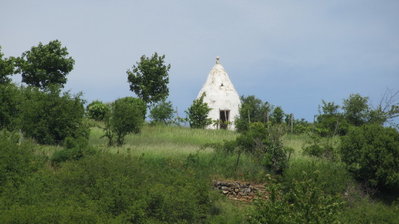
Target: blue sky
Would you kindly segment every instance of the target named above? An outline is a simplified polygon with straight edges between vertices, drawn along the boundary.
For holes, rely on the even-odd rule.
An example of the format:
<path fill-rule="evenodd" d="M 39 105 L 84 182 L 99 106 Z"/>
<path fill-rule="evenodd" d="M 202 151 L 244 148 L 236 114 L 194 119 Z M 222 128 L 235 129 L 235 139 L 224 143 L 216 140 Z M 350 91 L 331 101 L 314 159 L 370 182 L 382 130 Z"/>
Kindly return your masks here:
<path fill-rule="evenodd" d="M 240 95 L 254 95 L 275 105 L 282 106 L 285 112 L 292 113 L 298 118 L 312 120 L 322 99 L 340 104 L 353 92 L 370 97 L 370 102 L 376 104 L 387 89 L 399 90 L 399 0 L 386 0 L 286 1 L 251 0 L 193 1 L 182 0 L 136 1 L 74 0 L 64 1 L 54 0 L 18 1 L 0 0 L 0 45 L 5 56 L 17 56 L 41 42 L 45 43 L 58 38 L 76 61 L 74 69 L 68 76 L 66 88 L 75 93 L 81 91 L 88 102 L 96 99 L 109 102 L 121 97 L 134 95 L 128 88 L 126 70 L 132 67 L 143 54 L 150 56 L 153 52 L 166 55 L 166 61 L 171 64 L 170 77 L 170 99 L 182 115 L 198 93 L 215 61 L 215 56 L 220 56 L 223 65 Z"/>

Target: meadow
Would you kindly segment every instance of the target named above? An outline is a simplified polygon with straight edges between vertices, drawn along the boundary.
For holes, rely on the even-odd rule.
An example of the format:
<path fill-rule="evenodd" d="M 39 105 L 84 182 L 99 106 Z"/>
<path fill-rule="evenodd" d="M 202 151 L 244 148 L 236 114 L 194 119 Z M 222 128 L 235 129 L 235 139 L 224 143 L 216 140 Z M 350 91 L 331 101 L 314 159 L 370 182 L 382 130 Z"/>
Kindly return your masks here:
<path fill-rule="evenodd" d="M 337 214 L 341 223 L 394 223 L 398 221 L 398 207 L 377 198 L 370 197 L 350 176 L 342 163 L 303 155 L 302 148 L 311 141 L 308 135 L 285 134 L 282 139 L 284 145 L 290 147 L 294 150 L 290 157 L 289 166 L 282 175 L 272 175 L 248 155 L 243 155 L 236 168 L 236 154 L 225 154 L 203 146 L 210 143 L 220 143 L 234 139 L 239 135 L 235 132 L 224 130 L 208 130 L 160 125 L 145 125 L 140 133 L 127 135 L 125 144 L 121 147 L 109 146 L 103 137 L 102 123 L 94 122 L 91 126 L 88 150 L 79 158 L 56 164 L 50 162 L 53 154 L 65 148 L 61 146 L 45 146 L 36 144 L 27 139 L 16 152 L 3 133 L 2 144 L 12 153 L 20 155 L 13 160 L 15 174 L 1 177 L 6 184 L 0 188 L 0 222 L 5 223 L 251 223 L 248 218 L 256 209 L 256 201 L 241 201 L 226 197 L 212 186 L 214 181 L 236 181 L 267 186 L 272 182 L 289 183 L 306 179 L 306 173 L 318 172 L 316 183 L 323 191 L 341 197 L 345 204 Z M 339 144 L 339 138 L 323 140 L 332 142 L 336 148 Z M 27 162 L 32 166 L 26 167 Z"/>

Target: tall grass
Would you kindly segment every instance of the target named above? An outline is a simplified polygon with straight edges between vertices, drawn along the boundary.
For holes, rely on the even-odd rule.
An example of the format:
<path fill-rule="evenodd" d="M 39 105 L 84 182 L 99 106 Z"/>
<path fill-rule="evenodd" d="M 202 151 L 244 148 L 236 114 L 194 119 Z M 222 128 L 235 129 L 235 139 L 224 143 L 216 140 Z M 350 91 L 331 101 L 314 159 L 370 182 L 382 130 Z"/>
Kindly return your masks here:
<path fill-rule="evenodd" d="M 142 155 L 142 154 L 154 156 L 169 157 L 176 157 L 186 156 L 191 153 L 196 153 L 204 144 L 221 142 L 224 140 L 233 140 L 238 135 L 234 132 L 226 130 L 214 130 L 192 129 L 184 127 L 164 126 L 160 125 L 156 126 L 149 125 L 145 125 L 140 134 L 131 134 L 126 137 L 125 144 L 121 147 L 108 147 L 106 138 L 101 138 L 103 131 L 100 127 L 92 127 L 89 142 L 89 144 L 114 153 L 125 153 L 133 155 Z M 211 150 L 206 150 L 203 152 L 208 152 Z"/>

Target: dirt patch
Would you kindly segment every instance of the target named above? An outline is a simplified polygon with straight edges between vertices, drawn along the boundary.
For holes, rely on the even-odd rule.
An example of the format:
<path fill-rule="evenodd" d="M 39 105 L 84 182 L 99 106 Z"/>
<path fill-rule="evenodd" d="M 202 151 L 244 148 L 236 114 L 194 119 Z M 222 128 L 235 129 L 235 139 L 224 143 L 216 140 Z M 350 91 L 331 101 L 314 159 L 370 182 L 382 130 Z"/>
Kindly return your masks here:
<path fill-rule="evenodd" d="M 219 192 L 229 198 L 229 199 L 242 201 L 247 202 L 251 202 L 255 199 L 260 197 L 265 198 L 267 198 L 267 192 L 266 192 L 264 184 L 254 184 L 247 182 L 238 181 L 230 180 L 214 180 L 213 183 L 214 189 L 218 190 Z"/>

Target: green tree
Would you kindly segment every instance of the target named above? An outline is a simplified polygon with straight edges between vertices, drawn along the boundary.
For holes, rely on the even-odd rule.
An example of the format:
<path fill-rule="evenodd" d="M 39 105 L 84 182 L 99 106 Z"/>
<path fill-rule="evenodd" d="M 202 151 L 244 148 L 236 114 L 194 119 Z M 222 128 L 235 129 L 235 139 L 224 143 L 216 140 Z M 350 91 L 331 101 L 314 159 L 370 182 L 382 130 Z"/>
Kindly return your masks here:
<path fill-rule="evenodd" d="M 268 102 L 264 102 L 254 96 L 242 96 L 241 99 L 241 106 L 239 110 L 239 116 L 236 120 L 236 126 L 238 131 L 241 132 L 245 131 L 249 129 L 249 123 L 254 122 L 267 122 L 268 117 L 270 113 L 271 107 L 271 106 Z"/>
<path fill-rule="evenodd" d="M 399 190 L 399 134 L 397 130 L 393 128 L 384 127 L 377 124 L 372 124 L 351 128 L 347 135 L 342 138 L 341 147 L 341 159 L 347 164 L 349 171 L 353 173 L 356 178 L 372 187 L 376 187 L 381 189 L 388 188 Z"/>
<path fill-rule="evenodd" d="M 13 57 L 9 58 L 3 58 L 4 54 L 1 51 L 1 45 L 0 48 L 0 84 L 10 83 L 11 81 L 12 80 L 8 77 L 11 75 L 15 73 L 15 60 Z"/>
<path fill-rule="evenodd" d="M 319 110 L 320 115 L 318 115 L 315 123 L 318 131 L 318 134 L 322 136 L 332 136 L 337 134 L 341 135 L 345 135 L 347 133 L 348 127 L 348 123 L 344 117 L 345 116 L 341 113 L 339 111 L 340 106 L 335 104 L 334 102 L 327 102 L 323 100 L 322 101 L 321 111 Z"/>
<path fill-rule="evenodd" d="M 123 145 L 125 136 L 131 133 L 139 133 L 143 125 L 144 121 L 144 115 L 146 107 L 144 102 L 140 99 L 131 97 L 125 97 L 116 100 L 112 105 L 111 113 L 106 116 L 106 121 L 105 135 L 108 139 L 108 144 L 113 146 L 114 142 L 114 137 L 116 137 L 116 144 L 119 146 Z"/>
<path fill-rule="evenodd" d="M 361 95 L 357 94 L 351 94 L 348 99 L 345 99 L 343 104 L 344 116 L 350 124 L 357 126 L 359 126 L 367 122 L 369 114 L 370 109 L 368 103 L 368 97 L 362 97 Z"/>
<path fill-rule="evenodd" d="M 37 46 L 32 47 L 31 50 L 24 52 L 21 57 L 17 59 L 18 70 L 16 70 L 22 74 L 22 82 L 26 83 L 26 84 L 44 89 L 48 88 L 51 85 L 56 85 L 63 87 L 67 80 L 66 75 L 72 71 L 75 60 L 68 56 L 67 48 L 61 46 L 61 42 L 57 40 L 52 40 L 48 44 L 44 45 L 41 43 Z"/>
<path fill-rule="evenodd" d="M 86 109 L 88 114 L 89 118 L 93 119 L 97 121 L 102 121 L 105 117 L 108 112 L 109 114 L 110 108 L 110 107 L 100 101 L 96 100 L 89 104 Z"/>
<path fill-rule="evenodd" d="M 25 135 L 34 139 L 41 144 L 62 144 L 67 137 L 76 138 L 88 138 L 89 130 L 83 122 L 84 110 L 83 101 L 80 97 L 80 95 L 72 96 L 67 92 L 62 94 L 58 88 L 50 88 L 49 91 L 40 91 L 36 88 L 28 88 L 24 90 L 24 101 L 22 107 L 22 113 L 21 124 L 22 130 Z"/>
<path fill-rule="evenodd" d="M 160 56 L 155 52 L 151 57 L 141 56 L 140 61 L 136 63 L 138 64 L 133 66 L 131 70 L 127 70 L 128 77 L 128 81 L 130 86 L 130 90 L 134 92 L 141 99 L 148 104 L 157 102 L 166 99 L 169 94 L 168 84 L 169 82 L 169 76 L 168 72 L 171 68 L 170 64 L 165 66 L 164 58 L 165 60 L 165 55 Z"/>
<path fill-rule="evenodd" d="M 277 106 L 273 111 L 271 117 L 271 118 L 273 122 L 273 123 L 277 124 L 281 124 L 283 121 L 284 116 L 284 112 L 280 106 Z"/>
<path fill-rule="evenodd" d="M 210 118 L 208 118 L 208 115 L 211 109 L 209 107 L 207 103 L 203 102 L 203 100 L 205 96 L 205 94 L 204 94 L 199 98 L 194 100 L 191 106 L 185 111 L 188 116 L 188 118 L 189 124 L 191 128 L 205 128 L 206 126 L 211 124 L 212 122 Z"/>
<path fill-rule="evenodd" d="M 171 102 L 169 101 L 162 100 L 151 109 L 150 113 L 150 117 L 154 123 L 162 123 L 167 124 L 171 122 L 173 118 L 174 112 L 173 106 Z"/>
<path fill-rule="evenodd" d="M 0 85 L 0 129 L 7 129 L 11 131 L 19 129 L 19 124 L 21 112 L 21 105 L 23 101 L 23 95 L 21 90 L 15 85 L 11 83 L 5 83 Z"/>

